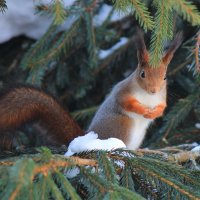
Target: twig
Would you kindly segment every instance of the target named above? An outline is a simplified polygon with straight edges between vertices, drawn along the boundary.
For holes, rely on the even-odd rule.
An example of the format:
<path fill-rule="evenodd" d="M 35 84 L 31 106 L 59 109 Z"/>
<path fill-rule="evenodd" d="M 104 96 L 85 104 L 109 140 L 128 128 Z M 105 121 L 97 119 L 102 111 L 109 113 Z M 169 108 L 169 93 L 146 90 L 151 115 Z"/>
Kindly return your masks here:
<path fill-rule="evenodd" d="M 13 166 L 11 165 L 15 164 L 15 162 L 9 161 L 1 161 L 0 164 L 0 166 Z"/>
<path fill-rule="evenodd" d="M 39 173 L 45 170 L 54 169 L 56 169 L 58 167 L 67 167 L 76 165 L 79 166 L 87 166 L 87 165 L 95 167 L 97 166 L 97 161 L 93 159 L 85 159 L 77 157 L 76 156 L 68 158 L 65 160 L 63 160 L 63 156 L 62 155 L 62 160 L 51 160 L 47 163 L 39 166 L 34 169 L 35 173 Z M 15 164 L 15 161 L 1 161 L 0 164 L 0 166 L 11 166 Z M 38 158 L 34 158 L 32 159 L 36 162 L 38 162 L 42 159 Z M 59 156 L 58 154 L 57 156 Z"/>
<path fill-rule="evenodd" d="M 137 149 L 139 150 L 135 151 L 136 155 L 140 155 L 139 156 L 146 154 L 155 154 L 163 156 L 167 155 L 166 154 L 166 153 L 159 151 L 161 150 L 156 150 L 142 149 Z"/>
<path fill-rule="evenodd" d="M 200 39 L 200 32 L 199 32 L 196 40 L 197 40 L 196 44 L 195 53 L 196 69 L 197 70 L 195 71 L 200 72 L 200 68 L 199 57 L 199 53 Z"/>
<path fill-rule="evenodd" d="M 196 151 L 192 152 L 194 151 L 183 151 L 185 152 L 181 152 L 173 155 L 168 156 L 168 160 L 172 161 L 176 161 L 178 163 L 183 163 L 190 160 L 196 160 L 199 156 L 200 158 L 200 152 Z"/>
<path fill-rule="evenodd" d="M 94 1 L 90 4 L 92 5 L 87 6 L 85 9 L 85 11 L 90 13 L 93 12 L 93 11 L 97 6 L 98 1 L 96 0 L 92 0 Z"/>
<path fill-rule="evenodd" d="M 49 171 L 49 170 L 53 170 L 54 171 L 59 167 L 67 167 L 76 165 L 81 166 L 89 166 L 87 165 L 95 167 L 97 166 L 97 161 L 92 159 L 84 159 L 77 157 L 70 157 L 69 159 L 65 161 L 66 160 L 60 160 L 55 161 L 53 160 L 44 165 L 36 167 L 34 170 L 34 174 L 43 173 L 41 174 L 47 175 Z"/>

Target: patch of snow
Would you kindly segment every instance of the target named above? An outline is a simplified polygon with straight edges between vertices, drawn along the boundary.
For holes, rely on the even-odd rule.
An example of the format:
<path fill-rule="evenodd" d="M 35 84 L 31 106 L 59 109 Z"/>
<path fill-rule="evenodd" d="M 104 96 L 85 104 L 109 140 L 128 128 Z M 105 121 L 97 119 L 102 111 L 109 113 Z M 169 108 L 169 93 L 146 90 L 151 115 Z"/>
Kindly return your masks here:
<path fill-rule="evenodd" d="M 111 18 L 111 22 L 117 21 L 120 20 L 126 16 L 132 13 L 133 13 L 133 8 L 130 8 L 125 11 L 127 12 L 114 11 L 114 12 Z"/>
<path fill-rule="evenodd" d="M 196 123 L 195 126 L 197 129 L 200 129 L 200 123 Z"/>
<path fill-rule="evenodd" d="M 125 166 L 125 162 L 121 160 L 119 161 L 117 160 L 113 162 L 119 167 L 123 169 Z"/>
<path fill-rule="evenodd" d="M 194 142 L 190 144 L 183 144 L 177 146 L 180 148 L 193 148 L 199 145 L 197 142 Z"/>
<path fill-rule="evenodd" d="M 195 147 L 190 151 L 195 152 L 197 152 L 195 151 L 200 152 L 200 145 L 199 145 Z"/>
<path fill-rule="evenodd" d="M 50 0 L 42 0 L 38 1 L 30 0 L 29 1 L 25 0 L 16 0 L 18 1 L 7 0 L 6 2 L 8 8 L 4 14 L 0 13 L 0 43 L 7 41 L 13 37 L 15 37 L 19 35 L 26 35 L 26 36 L 31 38 L 36 39 L 40 38 L 46 31 L 50 25 L 53 19 L 48 16 L 37 14 L 35 12 L 35 6 L 39 3 L 41 3 L 48 4 L 53 2 Z M 75 1 L 76 0 L 64 0 L 64 4 L 67 8 L 67 6 L 71 6 Z"/>
<path fill-rule="evenodd" d="M 72 149 L 68 147 L 68 149 L 66 153 L 65 152 L 64 156 L 68 156 L 68 157 L 73 155 L 75 153 L 70 150 Z M 70 144 L 71 144 L 71 143 L 70 142 Z"/>
<path fill-rule="evenodd" d="M 99 11 L 98 15 L 94 16 L 93 22 L 95 26 L 99 26 L 103 24 L 104 20 L 105 21 L 112 9 L 112 6 L 106 5 L 106 4 L 102 6 L 100 11 Z"/>
<path fill-rule="evenodd" d="M 93 22 L 94 24 L 94 26 L 98 26 L 102 25 L 109 15 L 113 8 L 112 6 L 105 4 L 101 7 L 101 8 L 98 14 L 94 16 Z M 116 10 L 112 13 L 112 15 L 110 19 L 111 22 L 114 22 L 119 20 L 123 18 L 132 12 L 130 8 L 125 14 L 125 12 L 123 13 Z"/>
<path fill-rule="evenodd" d="M 64 1 L 64 6 L 67 7 L 68 7 L 74 4 L 76 0 L 64 0 L 63 3 Z M 53 0 L 48 0 L 51 2 Z"/>
<path fill-rule="evenodd" d="M 26 1 L 28 0 L 19 0 L 15 1 L 11 0 L 6 1 L 8 8 L 4 14 L 0 13 L 0 43 L 5 42 L 14 37 L 21 35 L 25 35 L 28 37 L 35 39 L 39 39 L 46 31 L 52 22 L 52 18 L 48 16 L 44 15 L 36 14 L 35 6 L 40 3 L 47 4 L 51 4 L 53 0 L 37 0 L 39 1 L 32 0 Z M 95 26 L 99 26 L 105 21 L 112 9 L 112 6 L 104 4 L 101 8 L 98 14 L 94 16 L 93 22 Z M 111 17 L 111 21 L 119 20 L 128 14 L 121 13 L 117 11 L 114 11 Z M 64 6 L 68 7 L 74 4 L 77 0 L 63 0 Z M 70 27 L 71 22 L 74 19 L 67 19 L 63 26 L 62 25 L 62 30 Z"/>
<path fill-rule="evenodd" d="M 199 145 L 197 142 L 194 142 L 190 145 L 193 147 L 195 147 Z"/>
<path fill-rule="evenodd" d="M 98 134 L 92 131 L 83 136 L 80 136 L 74 139 L 69 145 L 68 150 L 65 154 L 65 156 L 71 156 L 76 153 L 85 152 L 83 151 L 100 150 L 107 150 L 109 151 L 115 149 L 122 148 L 126 148 L 126 145 L 120 140 L 116 138 L 109 138 L 104 140 L 98 139 Z"/>
<path fill-rule="evenodd" d="M 75 167 L 77 168 L 70 169 L 65 171 L 65 173 L 64 173 L 66 177 L 70 179 L 76 177 L 80 172 L 79 168 Z"/>
<path fill-rule="evenodd" d="M 136 157 L 134 155 L 129 152 L 125 151 L 123 151 L 123 153 L 122 151 L 120 155 L 124 157 L 131 158 Z"/>
<path fill-rule="evenodd" d="M 104 59 L 110 55 L 115 51 L 120 48 L 120 47 L 124 45 L 128 42 L 128 38 L 124 37 L 123 37 L 119 39 L 121 40 L 109 49 L 105 50 L 100 50 L 98 55 L 100 59 Z"/>

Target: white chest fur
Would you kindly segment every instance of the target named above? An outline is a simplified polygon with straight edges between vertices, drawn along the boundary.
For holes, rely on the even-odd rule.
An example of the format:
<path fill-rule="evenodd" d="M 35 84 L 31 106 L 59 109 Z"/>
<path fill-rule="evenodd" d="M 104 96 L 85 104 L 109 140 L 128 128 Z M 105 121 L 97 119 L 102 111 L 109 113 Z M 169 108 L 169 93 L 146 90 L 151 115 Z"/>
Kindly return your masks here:
<path fill-rule="evenodd" d="M 131 129 L 130 132 L 131 132 L 130 135 L 129 141 L 127 145 L 128 149 L 136 150 L 141 144 L 143 140 L 147 129 L 150 124 L 153 120 L 145 118 L 141 115 L 131 112 L 125 112 L 125 114 L 129 116 L 133 120 L 133 124 Z M 162 94 L 158 93 L 154 95 L 151 95 L 144 91 L 139 90 L 141 91 L 133 95 L 140 103 L 145 105 L 151 108 L 153 108 L 162 102 L 163 102 L 163 98 Z"/>
<path fill-rule="evenodd" d="M 143 90 L 140 90 L 140 91 L 133 94 L 134 98 L 136 98 L 140 103 L 145 105 L 151 108 L 153 108 L 159 104 L 163 101 L 163 96 L 162 92 L 157 93 L 152 95 Z"/>

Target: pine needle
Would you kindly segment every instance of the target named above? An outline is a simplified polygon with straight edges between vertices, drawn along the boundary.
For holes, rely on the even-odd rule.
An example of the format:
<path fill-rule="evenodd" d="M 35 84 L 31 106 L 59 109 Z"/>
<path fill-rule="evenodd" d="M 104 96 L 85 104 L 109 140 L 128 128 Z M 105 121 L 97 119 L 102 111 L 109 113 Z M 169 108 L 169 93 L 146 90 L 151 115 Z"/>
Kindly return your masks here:
<path fill-rule="evenodd" d="M 172 10 L 171 6 L 170 1 L 160 0 L 155 0 L 153 1 L 155 8 L 156 6 L 155 23 L 155 28 L 153 32 L 151 37 L 150 48 L 150 54 L 151 54 L 150 58 L 151 58 L 150 62 L 153 67 L 156 67 L 160 61 L 164 50 L 164 42 L 167 40 L 172 38 L 173 34 L 172 29 L 173 25 L 172 16 Z"/>
<path fill-rule="evenodd" d="M 191 1 L 185 0 L 178 0 L 174 1 L 172 0 L 171 3 L 173 7 L 173 9 L 177 11 L 178 13 L 182 15 L 184 19 L 191 23 L 193 26 L 198 25 L 200 25 L 200 13 L 197 8 Z"/>
<path fill-rule="evenodd" d="M 6 1 L 4 0 L 0 0 L 0 12 L 4 13 L 6 10 L 7 8 L 8 10 L 6 3 Z"/>
<path fill-rule="evenodd" d="M 91 116 L 92 114 L 93 116 L 96 111 L 97 111 L 98 107 L 99 106 L 95 106 L 91 107 L 75 111 L 71 113 L 72 117 L 77 120 L 82 119 L 86 119 L 84 118 Z"/>
<path fill-rule="evenodd" d="M 138 0 L 116 0 L 118 1 L 114 1 L 116 9 L 125 13 L 129 12 L 130 8 L 131 9 L 136 18 L 139 22 L 142 27 L 143 27 L 145 31 L 153 29 L 154 25 L 153 19 L 149 12 L 147 7 L 146 6 L 142 1 Z"/>
<path fill-rule="evenodd" d="M 64 7 L 63 2 L 62 0 L 54 0 L 54 3 L 52 5 L 52 10 L 53 8 L 52 12 L 54 15 L 54 24 L 57 25 L 62 24 L 66 18 L 66 12 Z"/>

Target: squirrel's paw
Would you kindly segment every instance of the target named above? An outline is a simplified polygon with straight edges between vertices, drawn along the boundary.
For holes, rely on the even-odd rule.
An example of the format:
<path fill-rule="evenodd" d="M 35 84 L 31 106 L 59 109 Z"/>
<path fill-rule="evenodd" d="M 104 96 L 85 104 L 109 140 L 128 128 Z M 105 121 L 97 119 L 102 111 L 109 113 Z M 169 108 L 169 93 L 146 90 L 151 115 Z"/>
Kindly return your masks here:
<path fill-rule="evenodd" d="M 143 118 L 154 119 L 156 118 L 156 114 L 154 110 L 155 109 L 148 109 L 143 116 L 145 117 Z"/>
<path fill-rule="evenodd" d="M 154 119 L 162 116 L 165 108 L 166 106 L 166 104 L 162 103 L 164 104 L 159 104 L 159 105 L 152 109 L 148 109 L 148 111 L 143 115 L 145 118 Z"/>

